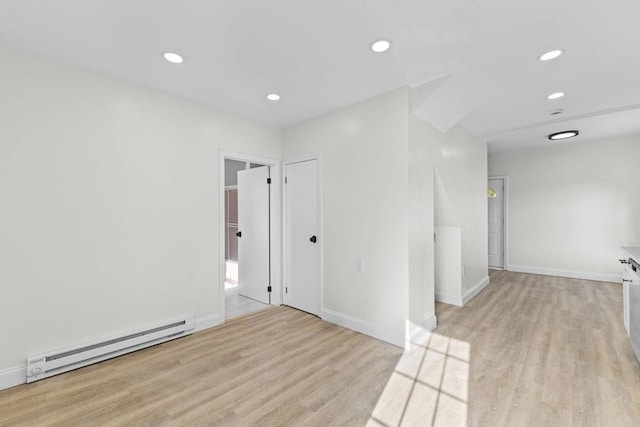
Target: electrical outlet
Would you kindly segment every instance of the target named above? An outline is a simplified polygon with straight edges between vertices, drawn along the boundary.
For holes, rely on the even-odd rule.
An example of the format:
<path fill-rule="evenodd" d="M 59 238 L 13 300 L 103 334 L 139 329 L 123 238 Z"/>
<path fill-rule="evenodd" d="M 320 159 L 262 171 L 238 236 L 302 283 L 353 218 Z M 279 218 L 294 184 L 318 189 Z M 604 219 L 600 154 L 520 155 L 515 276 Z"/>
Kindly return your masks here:
<path fill-rule="evenodd" d="M 362 259 L 358 258 L 355 262 L 355 267 L 357 272 L 362 273 L 364 272 L 364 263 Z"/>

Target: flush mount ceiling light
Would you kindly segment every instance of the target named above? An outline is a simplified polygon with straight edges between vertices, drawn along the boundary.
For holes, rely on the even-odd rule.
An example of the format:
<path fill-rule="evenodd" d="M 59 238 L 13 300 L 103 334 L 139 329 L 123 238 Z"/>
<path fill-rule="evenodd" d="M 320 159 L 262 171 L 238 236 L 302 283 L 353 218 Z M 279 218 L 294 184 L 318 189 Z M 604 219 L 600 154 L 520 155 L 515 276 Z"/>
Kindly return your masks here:
<path fill-rule="evenodd" d="M 575 130 L 566 130 L 568 131 L 563 131 L 550 134 L 548 137 L 549 140 L 561 140 L 575 137 L 579 135 L 579 131 Z"/>
<path fill-rule="evenodd" d="M 547 99 L 551 100 L 560 98 L 564 96 L 566 94 L 563 92 L 555 92 L 557 93 L 553 93 L 547 96 Z"/>
<path fill-rule="evenodd" d="M 554 50 L 547 52 L 542 55 L 541 55 L 539 59 L 543 61 L 548 61 L 556 58 L 563 54 L 565 52 L 561 49 L 557 49 L 559 50 Z"/>
<path fill-rule="evenodd" d="M 275 93 L 271 93 L 266 96 L 266 98 L 270 101 L 274 101 L 272 102 L 279 101 L 281 97 L 277 94 Z"/>
<path fill-rule="evenodd" d="M 382 53 L 386 51 L 390 48 L 391 44 L 388 40 L 377 40 L 371 44 L 371 50 L 374 52 L 378 53 Z"/>
<path fill-rule="evenodd" d="M 170 62 L 175 64 L 179 64 L 183 62 L 183 57 L 180 55 L 176 53 L 172 52 L 165 52 L 163 55 L 166 60 Z"/>

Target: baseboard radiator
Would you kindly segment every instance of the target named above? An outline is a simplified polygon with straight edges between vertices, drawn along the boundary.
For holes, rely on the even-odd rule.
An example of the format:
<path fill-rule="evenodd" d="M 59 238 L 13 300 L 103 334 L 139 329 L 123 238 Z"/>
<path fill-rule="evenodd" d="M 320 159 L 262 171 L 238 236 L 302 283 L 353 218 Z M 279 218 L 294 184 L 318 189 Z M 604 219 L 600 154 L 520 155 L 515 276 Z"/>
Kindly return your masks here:
<path fill-rule="evenodd" d="M 129 332 L 125 334 L 108 338 L 95 342 L 63 350 L 45 353 L 33 356 L 27 358 L 27 379 L 28 383 L 92 364 L 174 339 L 193 333 L 195 321 L 193 317 L 184 317 L 165 323 L 153 327 Z"/>

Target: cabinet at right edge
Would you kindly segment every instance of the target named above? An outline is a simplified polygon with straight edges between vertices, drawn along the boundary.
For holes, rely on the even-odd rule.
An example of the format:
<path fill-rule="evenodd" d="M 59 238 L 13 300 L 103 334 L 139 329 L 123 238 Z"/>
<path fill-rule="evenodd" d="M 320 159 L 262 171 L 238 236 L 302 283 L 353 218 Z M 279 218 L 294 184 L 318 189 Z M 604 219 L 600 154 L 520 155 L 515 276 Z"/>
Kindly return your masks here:
<path fill-rule="evenodd" d="M 629 336 L 629 285 L 627 281 L 623 281 L 623 316 L 624 326 L 627 333 Z M 625 275 L 622 276 L 625 277 Z"/>
<path fill-rule="evenodd" d="M 631 286 L 633 286 L 634 280 L 637 281 L 639 276 L 635 273 L 631 264 L 633 262 L 631 258 L 628 258 L 623 264 L 622 280 L 623 288 L 623 316 L 624 326 L 626 331 L 629 336 L 630 334 L 630 321 L 631 317 L 630 315 L 631 311 L 630 310 L 631 302 L 630 300 Z"/>

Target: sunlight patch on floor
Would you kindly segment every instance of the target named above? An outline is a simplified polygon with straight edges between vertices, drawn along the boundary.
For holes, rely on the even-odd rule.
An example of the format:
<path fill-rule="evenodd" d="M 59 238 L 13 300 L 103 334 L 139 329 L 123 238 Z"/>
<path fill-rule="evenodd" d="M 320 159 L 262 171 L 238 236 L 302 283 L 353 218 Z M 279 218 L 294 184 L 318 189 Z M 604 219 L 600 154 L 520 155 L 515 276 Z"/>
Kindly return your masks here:
<path fill-rule="evenodd" d="M 420 331 L 411 341 L 397 364 L 380 397 L 367 425 L 391 427 L 402 426 L 466 426 L 469 386 L 470 345 L 466 342 L 426 331 Z"/>

